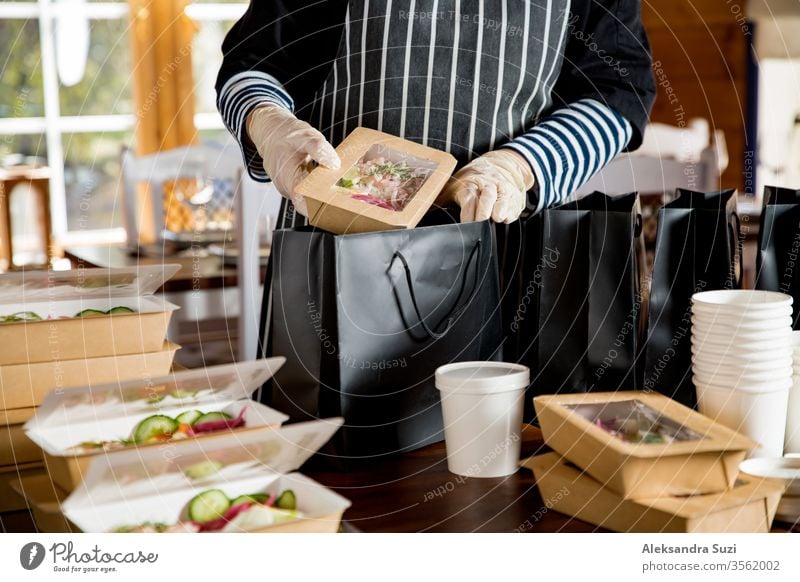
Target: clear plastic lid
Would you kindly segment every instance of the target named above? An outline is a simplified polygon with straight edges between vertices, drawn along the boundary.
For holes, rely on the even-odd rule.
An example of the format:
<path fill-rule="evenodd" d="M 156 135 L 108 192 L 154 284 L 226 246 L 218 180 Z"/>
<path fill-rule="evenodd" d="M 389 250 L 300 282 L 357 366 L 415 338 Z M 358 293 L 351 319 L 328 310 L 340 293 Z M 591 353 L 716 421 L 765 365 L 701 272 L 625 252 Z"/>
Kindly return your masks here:
<path fill-rule="evenodd" d="M 160 377 L 92 386 L 54 390 L 49 393 L 33 417 L 25 426 L 25 430 L 34 433 L 40 426 L 72 426 L 99 419 L 117 418 L 142 413 L 157 414 L 159 411 L 179 407 L 197 408 L 217 403 L 247 399 L 283 365 L 285 358 L 275 357 L 266 359 L 210 367 L 202 369 L 183 371 Z"/>
<path fill-rule="evenodd" d="M 106 269 L 76 269 L 65 271 L 40 271 L 9 273 L 0 278 L 0 304 L 39 302 L 86 298 L 132 297 L 152 294 L 181 269 L 179 264 L 165 264 L 126 268 Z"/>
<path fill-rule="evenodd" d="M 208 488 L 223 487 L 228 482 L 257 475 L 288 473 L 297 469 L 333 436 L 344 421 L 340 417 L 289 425 L 275 430 L 250 433 L 221 435 L 217 438 L 185 441 L 179 446 L 167 445 L 98 456 L 93 459 L 82 485 L 73 493 L 64 505 L 65 510 L 124 501 L 198 487 Z"/>

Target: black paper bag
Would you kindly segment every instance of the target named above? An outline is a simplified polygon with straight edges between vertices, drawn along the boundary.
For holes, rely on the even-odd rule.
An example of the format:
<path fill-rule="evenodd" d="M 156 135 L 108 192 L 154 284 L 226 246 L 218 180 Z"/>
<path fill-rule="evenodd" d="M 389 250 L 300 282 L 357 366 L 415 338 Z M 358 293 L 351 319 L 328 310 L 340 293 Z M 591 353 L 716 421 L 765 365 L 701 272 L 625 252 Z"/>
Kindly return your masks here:
<path fill-rule="evenodd" d="M 448 224 L 405 230 L 338 236 L 310 229 L 276 231 L 272 248 L 272 295 L 265 313 L 272 312 L 268 353 L 287 357 L 287 362 L 276 375 L 264 400 L 296 420 L 343 416 L 346 424 L 334 439 L 334 454 L 341 458 L 366 458 L 414 449 L 443 439 L 439 394 L 433 381 L 436 368 L 449 362 L 499 359 L 501 325 L 497 267 L 492 227 L 489 223 Z"/>
<path fill-rule="evenodd" d="M 768 186 L 764 190 L 763 205 L 759 227 L 756 284 L 757 289 L 781 292 L 793 296 L 793 329 L 800 329 L 800 190 Z"/>
<path fill-rule="evenodd" d="M 649 318 L 645 355 L 644 388 L 658 391 L 692 408 L 697 404 L 691 369 L 691 297 L 696 292 L 740 287 L 741 281 L 741 246 L 739 218 L 736 209 L 736 190 L 706 193 L 677 189 L 677 198 L 659 210 L 654 263 L 651 280 Z"/>
<path fill-rule="evenodd" d="M 504 329 L 509 335 L 503 350 L 505 358 L 531 367 L 532 395 L 544 393 L 597 391 L 640 388 L 636 360 L 642 336 L 642 325 L 644 249 L 641 233 L 641 212 L 637 193 L 611 196 L 596 192 L 579 200 L 545 210 L 518 225 L 510 225 L 499 238 L 502 243 Z"/>

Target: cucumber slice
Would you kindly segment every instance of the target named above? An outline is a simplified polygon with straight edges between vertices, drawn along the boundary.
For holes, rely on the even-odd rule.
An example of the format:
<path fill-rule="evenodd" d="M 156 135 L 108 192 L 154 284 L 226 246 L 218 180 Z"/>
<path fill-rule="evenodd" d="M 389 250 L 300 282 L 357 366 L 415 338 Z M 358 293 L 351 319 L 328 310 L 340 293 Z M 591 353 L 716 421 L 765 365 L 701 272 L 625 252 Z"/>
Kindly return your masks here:
<path fill-rule="evenodd" d="M 107 311 L 108 314 L 119 314 L 130 313 L 134 313 L 136 312 L 132 309 L 125 306 L 116 306 Z"/>
<path fill-rule="evenodd" d="M 37 313 L 30 311 L 25 311 L 12 314 L 6 316 L 0 317 L 0 323 L 8 323 L 24 321 L 40 321 L 43 319 Z"/>
<path fill-rule="evenodd" d="M 220 411 L 215 411 L 204 414 L 195 420 L 194 424 L 198 424 L 206 422 L 226 420 L 230 420 L 234 417 L 224 412 Z"/>
<path fill-rule="evenodd" d="M 180 424 L 174 419 L 164 415 L 155 415 L 146 418 L 139 422 L 133 430 L 132 435 L 132 440 L 137 444 L 144 443 L 152 438 L 160 435 L 171 434 L 178 430 Z"/>
<path fill-rule="evenodd" d="M 246 503 L 251 504 L 261 504 L 265 502 L 269 499 L 268 495 L 259 493 L 253 494 L 241 495 L 234 499 L 231 504 L 231 507 Z"/>
<path fill-rule="evenodd" d="M 225 513 L 231 506 L 231 502 L 222 490 L 216 489 L 212 489 L 203 492 L 191 499 L 188 505 L 188 515 L 191 520 L 197 523 L 202 524 L 210 522 L 223 517 Z"/>
<path fill-rule="evenodd" d="M 170 395 L 174 398 L 178 399 L 182 399 L 195 398 L 198 392 L 184 390 L 180 389 L 175 389 Z"/>
<path fill-rule="evenodd" d="M 163 395 L 154 395 L 147 398 L 148 405 L 149 404 L 156 404 L 162 401 L 166 397 Z"/>
<path fill-rule="evenodd" d="M 198 410 L 190 410 L 180 414 L 176 417 L 176 421 L 181 424 L 193 425 L 197 420 L 199 418 L 203 416 L 202 412 Z"/>
<path fill-rule="evenodd" d="M 94 309 L 86 309 L 77 313 L 74 317 L 78 317 L 97 316 L 106 315 L 105 311 Z"/>
<path fill-rule="evenodd" d="M 197 463 L 185 468 L 183 472 L 188 477 L 193 480 L 202 479 L 214 474 L 220 470 L 223 466 L 223 464 L 217 461 L 209 460 L 205 460 Z"/>
<path fill-rule="evenodd" d="M 275 505 L 276 508 L 287 510 L 296 510 L 297 506 L 296 497 L 293 491 L 289 489 L 287 489 L 280 494 L 276 500 Z"/>

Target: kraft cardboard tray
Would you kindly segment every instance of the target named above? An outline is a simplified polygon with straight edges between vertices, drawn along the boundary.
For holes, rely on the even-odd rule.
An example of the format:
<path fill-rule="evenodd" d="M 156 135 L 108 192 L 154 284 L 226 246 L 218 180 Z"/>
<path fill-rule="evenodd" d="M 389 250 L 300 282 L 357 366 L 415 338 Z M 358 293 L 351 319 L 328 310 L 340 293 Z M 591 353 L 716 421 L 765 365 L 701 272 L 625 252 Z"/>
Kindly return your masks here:
<path fill-rule="evenodd" d="M 161 348 L 172 313 L 178 307 L 152 294 L 180 269 L 180 265 L 154 265 L 124 269 L 82 269 L 60 272 L 47 271 L 3 274 L 0 278 L 0 316 L 34 312 L 41 320 L 7 322 L 0 324 L 0 365 L 46 362 L 157 351 Z M 88 309 L 107 311 L 115 307 L 128 307 L 135 312 L 75 317 L 78 313 Z"/>
<path fill-rule="evenodd" d="M 555 452 L 528 458 L 521 465 L 533 471 L 541 496 L 550 509 L 617 532 L 648 532 L 765 533 L 769 531 L 784 488 L 779 482 L 742 475 L 727 492 L 690 496 L 669 496 L 647 499 L 624 499 L 569 463 Z"/>
<path fill-rule="evenodd" d="M 23 499 L 31 513 L 37 531 L 41 533 L 67 533 L 80 531 L 65 518 L 62 511 L 61 504 L 68 495 L 50 481 L 46 474 L 31 475 L 14 480 L 10 484 L 11 488 Z"/>
<path fill-rule="evenodd" d="M 42 463 L 42 450 L 27 437 L 23 429 L 23 424 L 33 416 L 36 408 L 26 408 L 13 410 L 0 411 L 0 466 L 10 466 L 23 465 L 31 463 Z"/>
<path fill-rule="evenodd" d="M 738 466 L 748 452 L 758 445 L 752 440 L 660 394 L 644 392 L 602 393 L 551 395 L 534 397 L 534 405 L 545 443 L 561 455 L 585 471 L 608 488 L 626 499 L 722 492 L 732 487 L 739 471 Z M 654 423 L 669 434 L 675 434 L 675 441 L 663 443 L 626 441 L 598 425 L 600 418 L 607 423 L 615 419 L 630 422 L 640 418 Z"/>
<path fill-rule="evenodd" d="M 70 493 L 82 480 L 92 459 L 99 456 L 114 455 L 126 450 L 169 447 L 171 452 L 194 440 L 214 440 L 224 434 L 271 430 L 281 425 L 289 417 L 249 398 L 281 367 L 285 358 L 276 358 L 184 371 L 157 378 L 55 391 L 49 394 L 32 419 L 25 424 L 24 429 L 29 438 L 43 449 L 45 464 L 53 483 Z M 144 444 L 107 451 L 100 449 L 75 451 L 74 447 L 84 442 L 106 441 L 129 438 L 134 427 L 143 419 L 158 414 L 174 417 L 189 410 L 198 410 L 202 412 L 223 411 L 234 417 L 244 410 L 245 427 L 202 434 L 191 438 L 160 443 Z"/>
<path fill-rule="evenodd" d="M 27 503 L 12 487 L 13 483 L 19 479 L 32 476 L 46 475 L 42 463 L 31 463 L 22 465 L 12 466 L 0 467 L 0 513 L 19 511 L 28 509 Z"/>
<path fill-rule="evenodd" d="M 149 352 L 34 363 L 26 364 L 0 365 L 0 410 L 32 407 L 40 405 L 47 393 L 56 388 L 67 388 L 158 377 L 166 374 L 170 371 L 176 351 L 181 348 L 176 344 L 163 341 L 160 350 Z"/>
<path fill-rule="evenodd" d="M 245 494 L 262 493 L 279 493 L 289 488 L 295 493 L 298 509 L 304 517 L 253 531 L 286 533 L 291 532 L 332 533 L 338 531 L 343 513 L 351 503 L 332 491 L 295 471 L 335 433 L 343 422 L 341 417 L 294 424 L 271 431 L 254 432 L 238 435 L 229 434 L 218 439 L 192 440 L 168 457 L 158 448 L 149 448 L 96 457 L 92 462 L 85 481 L 62 505 L 66 517 L 84 532 L 108 532 L 149 522 L 175 524 L 186 518 L 186 505 L 197 494 L 210 489 L 220 489 L 230 498 Z"/>
<path fill-rule="evenodd" d="M 341 159 L 341 168 L 333 170 L 318 166 L 296 187 L 296 193 L 305 198 L 310 224 L 335 234 L 361 233 L 415 227 L 433 204 L 450 177 L 456 165 L 456 159 L 448 153 L 368 128 L 358 127 L 349 134 L 336 149 Z M 336 185 L 338 181 L 361 159 L 372 159 L 380 156 L 391 162 L 406 162 L 410 167 L 423 169 L 430 172 L 422 185 L 401 210 L 386 209 L 352 197 L 354 192 Z"/>

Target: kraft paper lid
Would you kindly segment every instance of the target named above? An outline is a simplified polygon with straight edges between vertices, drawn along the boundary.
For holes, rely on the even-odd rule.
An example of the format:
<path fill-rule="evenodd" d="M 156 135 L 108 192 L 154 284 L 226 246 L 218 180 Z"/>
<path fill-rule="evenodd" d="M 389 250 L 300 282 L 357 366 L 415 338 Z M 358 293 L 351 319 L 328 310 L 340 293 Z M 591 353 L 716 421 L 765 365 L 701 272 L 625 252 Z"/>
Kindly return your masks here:
<path fill-rule="evenodd" d="M 180 264 L 166 264 L 114 269 L 76 269 L 65 271 L 41 271 L 21 272 L 4 274 L 0 279 L 0 304 L 41 302 L 74 299 L 96 299 L 114 297 L 130 297 L 151 295 L 180 270 Z"/>
<path fill-rule="evenodd" d="M 33 442 L 41 442 L 40 433 L 45 427 L 60 426 L 73 426 L 103 418 L 116 418 L 143 413 L 157 414 L 168 409 L 183 408 L 208 408 L 217 403 L 247 399 L 283 365 L 285 358 L 276 357 L 267 359 L 216 366 L 201 369 L 178 372 L 165 376 L 118 383 L 53 390 L 45 398 L 33 417 L 23 427 Z M 289 417 L 276 412 L 276 422 L 282 422 Z"/>
<path fill-rule="evenodd" d="M 288 425 L 277 430 L 221 436 L 215 439 L 187 440 L 178 447 L 153 447 L 97 456 L 92 461 L 83 483 L 63 504 L 65 511 L 147 497 L 154 497 L 154 502 L 165 493 L 202 487 L 207 488 L 223 487 L 226 482 L 261 474 L 283 474 L 296 470 L 334 435 L 343 423 L 341 417 Z"/>

